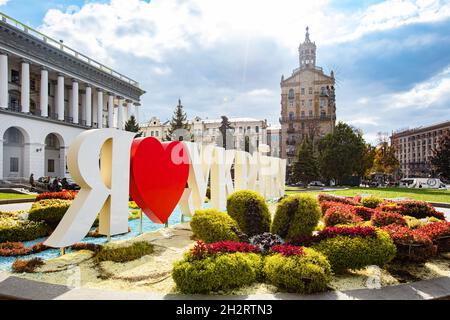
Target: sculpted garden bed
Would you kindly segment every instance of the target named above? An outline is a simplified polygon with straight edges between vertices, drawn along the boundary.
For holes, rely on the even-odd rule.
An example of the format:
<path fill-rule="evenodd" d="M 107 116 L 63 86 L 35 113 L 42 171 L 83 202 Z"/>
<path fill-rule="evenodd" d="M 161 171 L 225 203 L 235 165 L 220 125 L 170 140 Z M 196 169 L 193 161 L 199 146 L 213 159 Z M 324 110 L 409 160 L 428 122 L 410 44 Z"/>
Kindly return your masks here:
<path fill-rule="evenodd" d="M 254 294 L 284 292 L 309 294 L 327 291 L 379 287 L 450 275 L 449 237 L 450 225 L 442 214 L 426 203 L 413 201 L 393 202 L 375 198 L 349 198 L 320 195 L 318 199 L 305 195 L 294 195 L 283 198 L 277 204 L 269 205 L 256 193 L 249 191 L 234 192 L 227 202 L 227 213 L 210 209 L 198 210 L 190 222 L 153 232 L 146 233 L 130 240 L 116 241 L 104 245 L 78 244 L 71 248 L 70 253 L 54 259 L 42 260 L 26 256 L 47 249 L 41 245 L 26 247 L 20 244 L 22 236 L 0 243 L 0 255 L 18 257 L 13 267 L 15 275 L 35 280 L 74 286 L 123 290 L 149 291 L 161 294 Z M 70 199 L 59 199 L 50 215 L 46 213 L 46 203 L 39 203 L 39 214 L 33 213 L 27 223 L 41 225 L 32 229 L 36 236 L 48 231 L 61 215 L 61 207 Z M 15 219 L 6 213 L 1 219 Z M 3 232 L 5 238 L 9 233 Z"/>

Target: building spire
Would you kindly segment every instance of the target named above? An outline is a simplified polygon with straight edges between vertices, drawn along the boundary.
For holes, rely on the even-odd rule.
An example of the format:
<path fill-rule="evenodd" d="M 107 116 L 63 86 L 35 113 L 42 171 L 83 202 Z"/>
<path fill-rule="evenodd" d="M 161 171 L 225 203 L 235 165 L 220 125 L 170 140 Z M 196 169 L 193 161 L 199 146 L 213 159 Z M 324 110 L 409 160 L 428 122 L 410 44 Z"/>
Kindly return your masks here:
<path fill-rule="evenodd" d="M 306 29 L 305 42 L 310 42 L 309 28 L 307 25 Z"/>
<path fill-rule="evenodd" d="M 316 63 L 316 45 L 310 39 L 309 27 L 307 26 L 306 28 L 305 41 L 299 45 L 299 53 L 300 67 L 303 68 L 314 68 Z"/>

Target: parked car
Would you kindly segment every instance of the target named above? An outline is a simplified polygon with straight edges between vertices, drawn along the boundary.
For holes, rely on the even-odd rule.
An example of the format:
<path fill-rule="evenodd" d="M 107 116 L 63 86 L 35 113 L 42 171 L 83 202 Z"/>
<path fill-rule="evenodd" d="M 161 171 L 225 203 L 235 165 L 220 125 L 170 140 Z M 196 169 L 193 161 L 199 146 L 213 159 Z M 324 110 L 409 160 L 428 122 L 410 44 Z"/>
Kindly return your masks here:
<path fill-rule="evenodd" d="M 75 181 L 69 178 L 63 178 L 61 181 L 62 187 L 63 189 L 70 190 L 80 190 L 80 186 L 79 185 L 75 183 Z"/>
<path fill-rule="evenodd" d="M 320 181 L 313 181 L 309 183 L 309 186 L 321 187 L 325 187 L 325 184 Z"/>

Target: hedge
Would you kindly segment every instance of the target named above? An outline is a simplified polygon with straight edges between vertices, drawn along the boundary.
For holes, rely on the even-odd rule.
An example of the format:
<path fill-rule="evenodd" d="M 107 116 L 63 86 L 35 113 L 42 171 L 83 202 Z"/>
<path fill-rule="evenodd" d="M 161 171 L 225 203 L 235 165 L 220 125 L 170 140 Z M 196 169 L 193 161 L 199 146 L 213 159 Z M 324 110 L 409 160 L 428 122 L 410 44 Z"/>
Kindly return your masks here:
<path fill-rule="evenodd" d="M 281 254 L 276 254 L 266 257 L 264 262 L 263 273 L 267 281 L 272 284 L 287 291 L 292 292 L 307 294 L 326 291 L 331 280 L 332 273 L 330 264 L 324 255 L 310 248 L 303 248 L 304 255 L 292 255 L 287 257 Z"/>
<path fill-rule="evenodd" d="M 354 270 L 361 269 L 370 265 L 376 265 L 383 266 L 392 260 L 396 254 L 396 247 L 387 232 L 377 229 L 375 237 L 350 237 L 341 235 L 323 240 L 311 247 L 324 254 L 328 259 L 334 272 L 341 272 L 350 269 Z"/>
<path fill-rule="evenodd" d="M 214 209 L 205 209 L 203 210 L 197 210 L 191 220 L 190 225 L 195 237 L 202 240 L 207 243 L 211 243 L 226 240 L 238 241 L 239 239 L 237 235 L 233 230 L 233 225 L 236 229 L 239 227 L 236 221 L 227 214 Z"/>
<path fill-rule="evenodd" d="M 378 207 L 378 205 L 379 205 L 384 202 L 384 200 L 380 198 L 372 196 L 368 197 L 366 197 L 361 199 L 361 203 L 364 207 L 374 209 Z"/>
<path fill-rule="evenodd" d="M 358 223 L 364 220 L 356 214 L 356 208 L 350 205 L 340 205 L 338 206 L 330 207 L 326 212 L 324 216 L 324 222 L 326 226 L 333 226 L 341 224 L 349 224 Z"/>
<path fill-rule="evenodd" d="M 227 212 L 238 224 L 241 230 L 249 236 L 253 236 L 259 234 L 270 231 L 271 217 L 268 207 L 263 197 L 256 192 L 247 190 L 241 190 L 233 193 L 227 200 Z"/>
<path fill-rule="evenodd" d="M 52 199 L 46 199 L 33 203 L 33 204 L 29 212 L 28 220 L 33 221 L 43 221 L 47 224 L 54 229 L 59 223 L 70 206 L 72 201 L 68 200 Z"/>
<path fill-rule="evenodd" d="M 305 195 L 297 194 L 286 197 L 278 203 L 272 227 L 272 233 L 277 234 L 288 241 L 299 237 L 311 235 L 315 228 L 317 226 L 321 216 L 321 210 L 318 201 L 311 196 Z"/>
<path fill-rule="evenodd" d="M 49 227 L 44 223 L 40 222 L 20 220 L 9 217 L 0 217 L 0 242 L 17 242 L 33 240 L 39 238 L 44 237 L 48 235 L 50 231 Z"/>
<path fill-rule="evenodd" d="M 262 264 L 262 259 L 260 255 L 253 253 L 245 253 L 237 252 L 235 253 L 219 254 L 207 257 L 203 259 L 193 259 L 189 253 L 185 255 L 185 259 L 175 263 L 172 272 L 172 277 L 178 288 L 182 293 L 188 294 L 207 293 L 232 289 L 251 284 L 260 279 Z"/>
<path fill-rule="evenodd" d="M 121 246 L 113 245 L 102 246 L 94 258 L 99 262 L 104 261 L 122 262 L 127 262 L 141 258 L 143 256 L 153 253 L 154 249 L 154 245 L 144 241 L 137 241 L 125 246 Z"/>

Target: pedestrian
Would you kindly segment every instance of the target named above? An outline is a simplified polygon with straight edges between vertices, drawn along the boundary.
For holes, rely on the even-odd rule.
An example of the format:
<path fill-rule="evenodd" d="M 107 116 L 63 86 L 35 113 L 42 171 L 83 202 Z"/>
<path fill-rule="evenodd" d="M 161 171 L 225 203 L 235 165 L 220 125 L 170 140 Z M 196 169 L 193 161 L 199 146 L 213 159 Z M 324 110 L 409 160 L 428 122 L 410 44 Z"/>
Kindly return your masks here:
<path fill-rule="evenodd" d="M 32 172 L 29 179 L 29 183 L 31 187 L 31 191 L 33 191 L 35 188 L 36 184 L 34 179 L 34 175 Z"/>

